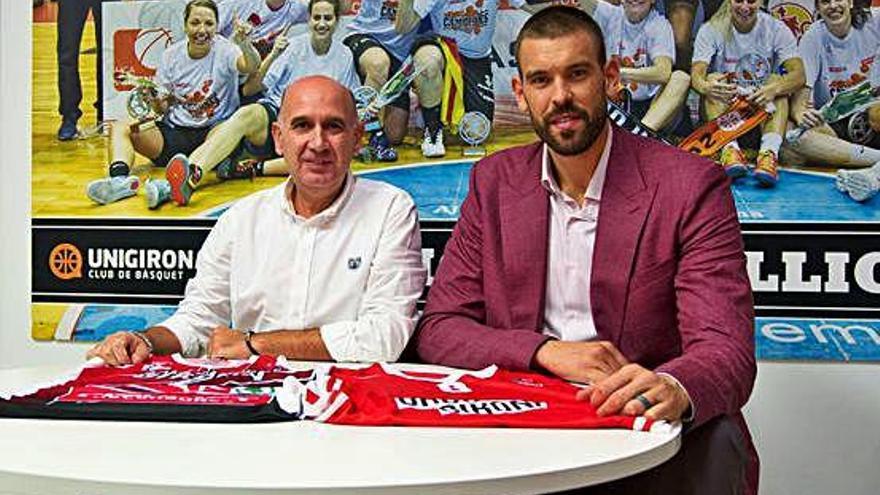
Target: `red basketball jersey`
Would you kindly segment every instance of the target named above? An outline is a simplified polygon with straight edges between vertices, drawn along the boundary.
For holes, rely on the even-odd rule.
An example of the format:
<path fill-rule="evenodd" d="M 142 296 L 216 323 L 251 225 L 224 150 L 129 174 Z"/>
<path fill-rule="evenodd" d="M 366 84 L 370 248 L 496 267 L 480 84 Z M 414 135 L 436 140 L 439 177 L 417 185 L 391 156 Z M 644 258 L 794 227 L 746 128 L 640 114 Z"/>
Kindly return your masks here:
<path fill-rule="evenodd" d="M 0 416 L 61 418 L 214 422 L 245 422 L 278 421 L 297 419 L 296 415 L 279 403 L 285 379 L 308 381 L 312 375 L 311 371 L 292 371 L 284 360 L 266 356 L 254 357 L 247 360 L 220 360 L 186 359 L 176 356 L 155 356 L 143 363 L 117 367 L 87 364 L 75 374 L 59 378 L 47 385 L 0 399 Z"/>
<path fill-rule="evenodd" d="M 669 429 L 668 423 L 638 417 L 618 415 L 599 417 L 590 402 L 574 399 L 579 387 L 560 379 L 535 373 L 505 371 L 493 366 L 479 371 L 422 372 L 404 371 L 395 365 L 375 364 L 365 369 L 344 369 L 330 366 L 329 371 L 317 372 L 312 380 L 306 383 L 303 395 L 303 417 L 334 424 L 475 427 L 580 428 L 618 428 L 642 431 L 660 431 Z"/>

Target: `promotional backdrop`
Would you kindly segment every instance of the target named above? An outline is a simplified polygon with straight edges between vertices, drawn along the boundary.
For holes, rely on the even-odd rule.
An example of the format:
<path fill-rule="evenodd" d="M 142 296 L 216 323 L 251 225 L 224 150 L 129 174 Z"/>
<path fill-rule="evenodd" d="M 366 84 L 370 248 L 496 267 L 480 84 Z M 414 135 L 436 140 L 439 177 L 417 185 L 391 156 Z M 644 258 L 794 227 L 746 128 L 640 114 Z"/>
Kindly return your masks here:
<path fill-rule="evenodd" d="M 281 177 L 221 182 L 210 178 L 186 208 L 167 203 L 157 210 L 147 210 L 142 194 L 101 207 L 84 196 L 85 184 L 106 174 L 108 140 L 99 125 L 83 139 L 62 143 L 53 139 L 57 123 L 57 61 L 54 57 L 55 22 L 37 20 L 34 28 L 33 205 L 32 338 L 40 340 L 95 341 L 114 331 L 143 329 L 166 318 L 173 310 L 194 270 L 198 249 L 217 217 L 238 198 L 282 181 Z M 852 361 L 880 361 L 880 199 L 858 204 L 834 189 L 834 169 L 783 169 L 777 188 L 764 190 L 748 180 L 732 186 L 745 237 L 748 265 L 757 307 L 756 336 L 759 358 Z M 183 0 L 103 2 L 103 100 L 104 120 L 124 119 L 129 87 L 117 76 L 122 73 L 152 78 L 164 50 L 182 37 Z M 353 167 L 357 174 L 401 186 L 415 198 L 421 220 L 424 259 L 434 273 L 466 192 L 473 159 L 462 158 L 462 144 L 453 137 L 443 160 L 423 160 L 418 150 L 418 133 L 414 131 L 399 149 L 402 158 L 393 165 L 357 161 Z M 492 51 L 496 101 L 495 127 L 486 146 L 490 152 L 535 140 L 527 118 L 515 106 L 509 83 L 517 71 L 511 44 L 528 14 L 502 7 Z M 789 2 L 771 1 L 768 9 L 799 37 L 813 20 L 812 0 Z M 94 54 L 84 54 L 80 61 L 85 107 L 95 100 Z M 141 157 L 132 171 L 142 177 L 163 178 L 164 172 Z M 83 129 L 94 123 L 94 114 L 87 112 L 80 124 Z M 91 47 L 92 33 L 88 26 L 82 47 Z M 351 12 L 335 33 L 341 40 Z M 306 30 L 303 24 L 292 27 L 291 34 Z"/>

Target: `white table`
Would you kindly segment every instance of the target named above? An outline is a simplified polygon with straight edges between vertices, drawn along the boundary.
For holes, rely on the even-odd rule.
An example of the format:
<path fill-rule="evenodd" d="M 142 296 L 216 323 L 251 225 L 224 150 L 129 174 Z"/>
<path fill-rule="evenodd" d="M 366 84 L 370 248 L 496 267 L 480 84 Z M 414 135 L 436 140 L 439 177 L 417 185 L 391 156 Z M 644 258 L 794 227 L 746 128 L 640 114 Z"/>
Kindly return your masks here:
<path fill-rule="evenodd" d="M 353 427 L 307 422 L 296 422 L 247 425 L 0 419 L 0 494 L 80 495 L 270 493 L 274 494 L 335 493 L 387 494 L 527 494 L 542 493 L 601 483 L 634 474 L 659 464 L 673 456 L 681 444 L 678 428 L 669 434 L 608 430 L 573 430 Z M 43 381 L 66 370 L 58 366 L 0 371 L 0 389 Z"/>

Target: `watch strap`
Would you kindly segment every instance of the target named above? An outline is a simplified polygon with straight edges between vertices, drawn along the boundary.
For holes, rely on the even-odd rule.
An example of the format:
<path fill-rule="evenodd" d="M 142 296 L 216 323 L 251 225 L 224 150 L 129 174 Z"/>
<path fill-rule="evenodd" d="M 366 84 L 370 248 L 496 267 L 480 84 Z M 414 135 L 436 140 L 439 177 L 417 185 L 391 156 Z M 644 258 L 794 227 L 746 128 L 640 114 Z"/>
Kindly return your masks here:
<path fill-rule="evenodd" d="M 259 355 L 260 353 L 255 348 L 252 341 L 252 338 L 255 332 L 252 330 L 248 330 L 245 334 L 245 345 L 252 355 Z"/>

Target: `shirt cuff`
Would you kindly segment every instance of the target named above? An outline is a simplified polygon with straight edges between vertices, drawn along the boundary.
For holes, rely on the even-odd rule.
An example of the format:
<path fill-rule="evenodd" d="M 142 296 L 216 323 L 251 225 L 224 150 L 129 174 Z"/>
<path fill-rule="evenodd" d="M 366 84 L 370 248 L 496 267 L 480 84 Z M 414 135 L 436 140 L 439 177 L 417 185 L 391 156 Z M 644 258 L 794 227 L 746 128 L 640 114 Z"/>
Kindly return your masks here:
<path fill-rule="evenodd" d="M 202 340 L 195 332 L 187 331 L 188 324 L 179 317 L 173 316 L 156 326 L 164 327 L 173 333 L 177 338 L 181 346 L 181 354 L 185 357 L 198 357 L 204 354 L 206 350 L 203 347 Z"/>
<path fill-rule="evenodd" d="M 695 408 L 690 396 L 687 390 L 681 383 L 677 378 L 668 373 L 662 372 L 658 372 L 657 375 L 660 376 L 664 376 L 670 378 L 685 394 L 689 404 L 688 410 L 690 413 L 686 417 L 682 417 L 681 420 L 683 423 L 687 423 L 692 422 L 695 417 Z"/>
<path fill-rule="evenodd" d="M 341 321 L 322 325 L 319 329 L 320 335 L 325 346 L 328 352 L 335 362 L 346 362 L 357 361 L 357 353 L 355 349 L 351 349 L 351 344 L 354 339 L 350 338 L 356 324 L 354 321 Z"/>

